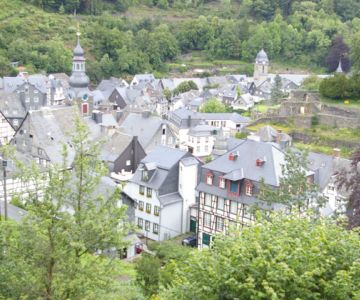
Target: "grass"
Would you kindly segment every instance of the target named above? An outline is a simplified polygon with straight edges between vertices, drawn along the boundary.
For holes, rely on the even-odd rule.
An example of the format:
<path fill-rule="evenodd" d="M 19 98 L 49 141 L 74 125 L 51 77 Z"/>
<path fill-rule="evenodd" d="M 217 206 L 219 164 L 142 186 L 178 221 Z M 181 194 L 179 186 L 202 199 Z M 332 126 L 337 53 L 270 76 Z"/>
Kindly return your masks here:
<path fill-rule="evenodd" d="M 309 151 L 313 152 L 326 154 L 328 155 L 332 155 L 333 153 L 333 147 L 325 146 L 326 145 L 310 144 L 305 144 L 301 142 L 295 142 L 294 145 L 297 148 L 301 150 Z M 350 158 L 352 152 L 353 151 L 347 148 L 340 148 L 341 152 L 341 156 L 345 158 Z"/>
<path fill-rule="evenodd" d="M 328 104 L 342 108 L 347 108 L 360 109 L 360 99 L 355 100 L 346 100 L 350 102 L 348 104 L 343 103 L 346 101 L 345 99 L 344 101 L 340 100 L 336 100 L 323 97 L 321 97 L 321 101 L 326 104 Z"/>
<path fill-rule="evenodd" d="M 289 133 L 291 132 L 293 127 L 289 125 L 276 123 L 272 122 L 267 122 L 265 123 L 259 123 L 255 125 L 249 126 L 248 125 L 247 129 L 253 132 L 255 132 L 259 130 L 261 128 L 267 125 L 269 125 L 273 127 L 274 129 L 279 130 L 280 130 L 285 133 Z"/>
<path fill-rule="evenodd" d="M 310 144 L 306 144 L 302 142 L 295 142 L 294 145 L 300 149 L 323 153 L 326 154 L 332 154 L 334 146 L 331 145 L 332 143 L 337 142 L 351 142 L 360 143 L 360 131 L 356 129 L 344 128 L 333 128 L 321 125 L 315 126 L 312 128 L 297 128 L 290 122 L 286 124 L 280 124 L 272 122 L 268 122 L 266 123 L 260 123 L 253 126 L 246 127 L 249 131 L 255 132 L 265 125 L 269 125 L 276 129 L 289 134 L 296 132 L 303 133 L 313 138 L 313 142 Z M 343 157 L 350 157 L 351 153 L 354 149 L 344 146 L 340 147 L 341 153 Z"/>
<path fill-rule="evenodd" d="M 278 105 L 272 105 L 260 104 L 256 104 L 252 109 L 252 110 L 257 111 L 262 113 L 266 113 L 269 109 L 276 109 L 280 108 L 280 107 L 279 103 Z"/>

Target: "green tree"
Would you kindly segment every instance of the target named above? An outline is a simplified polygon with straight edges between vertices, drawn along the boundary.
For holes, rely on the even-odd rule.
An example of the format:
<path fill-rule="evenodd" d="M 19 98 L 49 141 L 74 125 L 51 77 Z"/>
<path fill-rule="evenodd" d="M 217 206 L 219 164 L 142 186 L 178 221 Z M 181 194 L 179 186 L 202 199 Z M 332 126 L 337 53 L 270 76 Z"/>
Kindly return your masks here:
<path fill-rule="evenodd" d="M 198 88 L 195 82 L 191 80 L 189 81 L 184 81 L 179 84 L 173 91 L 173 94 L 176 95 L 181 94 L 187 92 L 191 90 L 198 90 Z"/>
<path fill-rule="evenodd" d="M 291 211 L 295 209 L 297 212 L 301 213 L 310 208 L 314 208 L 316 210 L 322 206 L 324 202 L 323 197 L 319 194 L 318 188 L 314 182 L 314 175 L 309 171 L 307 153 L 298 151 L 289 150 L 285 151 L 285 161 L 281 168 L 281 175 L 278 189 L 271 187 L 263 182 L 261 185 L 260 194 L 261 199 L 269 203 L 278 203 L 287 206 Z"/>
<path fill-rule="evenodd" d="M 350 169 L 345 169 L 341 170 L 337 179 L 337 184 L 339 189 L 344 188 L 350 192 L 349 196 L 345 204 L 343 202 L 346 213 L 349 220 L 349 227 L 351 228 L 360 227 L 360 146 L 352 155 L 352 159 Z"/>
<path fill-rule="evenodd" d="M 137 273 L 136 280 L 137 283 L 141 288 L 146 296 L 150 298 L 153 295 L 157 294 L 159 288 L 160 270 L 160 260 L 156 257 L 148 255 L 142 255 L 142 257 L 137 261 L 136 265 L 136 269 Z"/>
<path fill-rule="evenodd" d="M 336 300 L 355 299 L 359 296 L 360 286 L 360 238 L 358 233 L 346 230 L 329 219 L 319 219 L 312 216 L 302 218 L 291 215 L 276 215 L 271 217 L 269 221 L 262 220 L 250 227 L 243 227 L 242 232 L 230 231 L 229 236 L 222 235 L 216 236 L 212 250 L 195 252 L 187 258 L 171 263 L 172 279 L 171 285 L 160 294 L 160 299 L 196 299 L 200 300 L 231 299 L 282 299 L 286 300 L 305 299 L 332 299 Z"/>
<path fill-rule="evenodd" d="M 200 110 L 201 112 L 210 113 L 217 113 L 226 112 L 226 106 L 221 101 L 216 98 L 212 98 L 203 104 Z"/>
<path fill-rule="evenodd" d="M 116 263 L 112 264 L 106 256 L 100 255 L 104 251 L 123 248 L 126 244 L 123 238 L 131 229 L 126 220 L 126 206 L 119 206 L 119 190 L 109 196 L 98 190 L 99 183 L 106 170 L 102 162 L 98 159 L 99 145 L 89 141 L 89 132 L 79 118 L 76 122 L 76 131 L 73 135 L 71 144 L 75 152 L 75 157 L 70 171 L 66 146 L 64 146 L 64 163 L 41 170 L 33 163 L 30 168 L 18 162 L 22 181 L 34 184 L 37 188 L 19 196 L 29 212 L 21 223 L 1 222 L 0 227 L 1 252 L 0 257 L 0 271 L 1 275 L 0 298 L 13 299 L 27 298 L 32 299 L 113 299 L 120 287 L 116 277 L 120 275 Z"/>
<path fill-rule="evenodd" d="M 283 96 L 284 98 L 284 94 L 282 91 L 282 82 L 281 78 L 278 74 L 275 76 L 274 83 L 274 84 L 271 90 L 271 100 L 274 101 L 279 101 Z"/>

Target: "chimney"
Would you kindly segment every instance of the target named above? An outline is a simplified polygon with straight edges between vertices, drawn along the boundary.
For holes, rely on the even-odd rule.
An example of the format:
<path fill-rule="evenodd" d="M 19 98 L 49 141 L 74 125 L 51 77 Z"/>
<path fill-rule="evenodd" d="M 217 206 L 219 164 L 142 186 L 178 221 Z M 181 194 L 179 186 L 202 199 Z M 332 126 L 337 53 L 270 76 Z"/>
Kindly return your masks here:
<path fill-rule="evenodd" d="M 102 112 L 98 110 L 93 110 L 92 114 L 92 118 L 96 123 L 97 124 L 102 123 Z"/>
<path fill-rule="evenodd" d="M 188 127 L 191 127 L 191 115 L 188 115 L 187 123 Z"/>
<path fill-rule="evenodd" d="M 276 143 L 280 145 L 281 141 L 282 130 L 278 130 L 276 136 Z"/>
<path fill-rule="evenodd" d="M 340 156 L 341 150 L 338 148 L 334 148 L 333 151 L 333 157 L 335 158 L 339 158 Z"/>
<path fill-rule="evenodd" d="M 143 111 L 142 113 L 142 117 L 145 118 L 149 118 L 150 116 L 150 111 Z"/>

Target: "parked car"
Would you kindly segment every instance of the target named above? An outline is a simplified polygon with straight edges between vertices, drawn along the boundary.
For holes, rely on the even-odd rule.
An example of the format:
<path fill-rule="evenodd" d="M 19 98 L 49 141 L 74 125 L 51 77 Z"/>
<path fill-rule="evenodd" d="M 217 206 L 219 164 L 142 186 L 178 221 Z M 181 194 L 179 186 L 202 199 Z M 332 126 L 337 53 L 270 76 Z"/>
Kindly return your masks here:
<path fill-rule="evenodd" d="M 143 252 L 144 250 L 143 244 L 141 243 L 136 243 L 135 246 L 135 250 L 136 254 L 139 254 Z"/>
<path fill-rule="evenodd" d="M 195 235 L 191 236 L 190 236 L 182 240 L 182 245 L 186 246 L 195 247 L 197 246 L 197 236 Z"/>

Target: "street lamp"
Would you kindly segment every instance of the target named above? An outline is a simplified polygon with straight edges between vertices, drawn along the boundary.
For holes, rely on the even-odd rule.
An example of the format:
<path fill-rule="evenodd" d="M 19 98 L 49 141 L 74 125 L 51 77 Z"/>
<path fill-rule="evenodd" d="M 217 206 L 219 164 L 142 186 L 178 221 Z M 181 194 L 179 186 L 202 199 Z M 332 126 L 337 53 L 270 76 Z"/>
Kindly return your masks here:
<path fill-rule="evenodd" d="M 8 165 L 8 160 L 4 159 L 5 158 L 0 158 L 2 163 L 1 162 L 3 169 L 3 183 L 4 201 L 4 212 L 5 220 L 7 220 L 8 216 L 7 198 L 6 178 L 7 174 L 6 169 Z"/>

